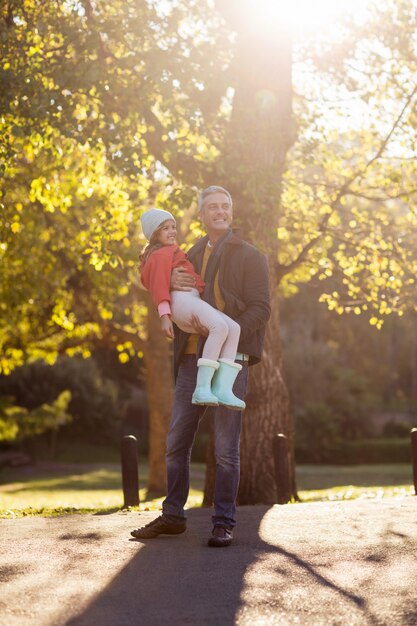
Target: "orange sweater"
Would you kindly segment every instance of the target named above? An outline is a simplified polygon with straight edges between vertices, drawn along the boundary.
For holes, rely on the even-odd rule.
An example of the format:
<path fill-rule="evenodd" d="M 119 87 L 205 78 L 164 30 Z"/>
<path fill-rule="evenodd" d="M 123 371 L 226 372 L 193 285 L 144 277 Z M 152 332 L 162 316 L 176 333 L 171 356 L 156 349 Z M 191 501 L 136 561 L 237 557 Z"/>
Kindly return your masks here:
<path fill-rule="evenodd" d="M 149 292 L 156 307 L 163 301 L 171 302 L 170 293 L 170 289 L 171 273 L 173 268 L 180 267 L 185 268 L 189 274 L 195 277 L 196 281 L 195 287 L 202 294 L 205 284 L 201 278 L 195 271 L 193 266 L 184 252 L 176 244 L 164 246 L 151 253 L 140 269 L 142 283 Z"/>

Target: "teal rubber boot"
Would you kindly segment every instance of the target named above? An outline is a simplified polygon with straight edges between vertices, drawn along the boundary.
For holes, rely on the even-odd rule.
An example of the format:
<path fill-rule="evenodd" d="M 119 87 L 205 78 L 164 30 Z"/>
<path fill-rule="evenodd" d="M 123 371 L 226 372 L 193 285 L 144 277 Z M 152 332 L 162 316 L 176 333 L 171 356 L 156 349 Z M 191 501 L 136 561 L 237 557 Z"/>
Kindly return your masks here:
<path fill-rule="evenodd" d="M 229 360 L 223 359 L 219 359 L 219 368 L 215 375 L 212 386 L 212 391 L 218 399 L 219 404 L 235 410 L 244 410 L 246 406 L 245 402 L 234 395 L 232 389 L 237 376 L 242 367 L 241 365 Z"/>
<path fill-rule="evenodd" d="M 197 363 L 198 369 L 196 387 L 192 397 L 192 404 L 201 405 L 218 406 L 219 404 L 217 397 L 212 393 L 211 384 L 215 371 L 219 368 L 219 362 L 209 359 L 200 358 Z"/>

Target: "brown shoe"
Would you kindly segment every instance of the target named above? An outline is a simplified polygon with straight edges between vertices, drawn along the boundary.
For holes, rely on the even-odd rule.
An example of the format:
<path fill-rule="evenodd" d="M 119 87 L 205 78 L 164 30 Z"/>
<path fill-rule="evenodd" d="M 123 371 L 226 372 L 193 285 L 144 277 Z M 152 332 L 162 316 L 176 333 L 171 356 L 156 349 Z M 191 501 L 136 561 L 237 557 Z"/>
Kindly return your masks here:
<path fill-rule="evenodd" d="M 174 535 L 181 534 L 186 531 L 186 523 L 173 523 L 166 520 L 163 516 L 159 516 L 159 517 L 142 527 L 132 531 L 130 533 L 134 538 L 141 539 L 145 539 L 154 538 L 162 534 Z"/>
<path fill-rule="evenodd" d="M 222 527 L 218 526 L 214 526 L 211 536 L 208 541 L 208 546 L 215 547 L 225 547 L 231 545 L 233 537 L 233 529 L 231 528 Z"/>

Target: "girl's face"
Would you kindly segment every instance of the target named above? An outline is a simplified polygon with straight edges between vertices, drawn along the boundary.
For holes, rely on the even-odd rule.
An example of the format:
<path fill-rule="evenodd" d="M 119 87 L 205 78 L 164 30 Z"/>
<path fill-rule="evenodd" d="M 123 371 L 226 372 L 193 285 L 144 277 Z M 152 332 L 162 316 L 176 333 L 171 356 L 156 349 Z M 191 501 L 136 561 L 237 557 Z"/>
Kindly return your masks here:
<path fill-rule="evenodd" d="M 160 228 L 157 233 L 157 241 L 163 245 L 171 245 L 175 244 L 176 238 L 176 226 L 174 220 L 167 220 Z"/>

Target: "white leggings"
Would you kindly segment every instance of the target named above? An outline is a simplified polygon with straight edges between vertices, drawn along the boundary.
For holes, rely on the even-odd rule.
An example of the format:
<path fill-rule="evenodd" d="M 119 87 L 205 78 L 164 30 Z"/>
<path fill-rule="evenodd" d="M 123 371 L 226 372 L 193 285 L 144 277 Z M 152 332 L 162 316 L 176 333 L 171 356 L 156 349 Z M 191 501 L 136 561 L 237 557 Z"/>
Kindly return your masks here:
<path fill-rule="evenodd" d="M 202 357 L 208 359 L 217 360 L 219 357 L 235 361 L 240 334 L 240 326 L 229 317 L 206 302 L 201 299 L 199 293 L 195 288 L 190 291 L 171 291 L 171 303 L 172 319 L 180 329 L 188 333 L 195 333 L 199 332 L 192 325 L 192 316 L 196 316 L 200 322 L 202 326 L 206 327 L 209 333 L 203 351 Z"/>

